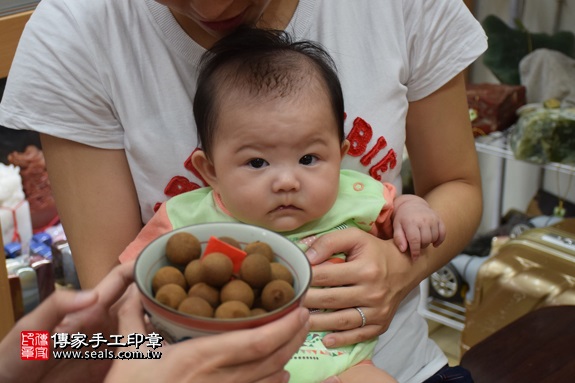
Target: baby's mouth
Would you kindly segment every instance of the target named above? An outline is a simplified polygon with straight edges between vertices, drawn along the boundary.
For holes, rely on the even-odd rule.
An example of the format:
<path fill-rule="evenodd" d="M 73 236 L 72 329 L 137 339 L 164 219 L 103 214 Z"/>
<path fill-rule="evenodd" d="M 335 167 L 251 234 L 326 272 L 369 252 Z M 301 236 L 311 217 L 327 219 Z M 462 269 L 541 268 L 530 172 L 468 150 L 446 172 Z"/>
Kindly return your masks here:
<path fill-rule="evenodd" d="M 281 205 L 277 207 L 271 212 L 275 212 L 289 210 L 301 210 L 301 209 L 293 205 Z"/>

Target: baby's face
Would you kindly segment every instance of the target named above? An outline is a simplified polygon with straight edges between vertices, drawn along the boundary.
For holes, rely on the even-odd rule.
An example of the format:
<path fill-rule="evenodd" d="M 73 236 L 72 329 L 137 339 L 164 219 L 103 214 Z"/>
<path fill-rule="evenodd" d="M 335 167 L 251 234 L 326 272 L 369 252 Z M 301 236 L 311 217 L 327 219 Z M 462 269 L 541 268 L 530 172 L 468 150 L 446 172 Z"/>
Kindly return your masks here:
<path fill-rule="evenodd" d="M 247 101 L 226 101 L 220 106 L 212 157 L 216 178 L 212 185 L 221 198 L 225 206 L 234 217 L 244 222 L 264 227 L 277 232 L 285 232 L 293 230 L 324 215 L 331 207 L 337 198 L 341 160 L 349 144 L 341 144 L 338 137 L 335 117 L 326 96 L 301 92 L 294 97 L 263 102 Z"/>

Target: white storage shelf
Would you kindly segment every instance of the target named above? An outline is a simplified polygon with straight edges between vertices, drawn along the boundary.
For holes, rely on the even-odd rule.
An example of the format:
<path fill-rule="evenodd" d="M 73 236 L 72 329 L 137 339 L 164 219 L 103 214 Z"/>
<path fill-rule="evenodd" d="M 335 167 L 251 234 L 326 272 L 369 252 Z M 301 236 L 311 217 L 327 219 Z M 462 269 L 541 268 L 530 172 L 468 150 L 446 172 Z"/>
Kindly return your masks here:
<path fill-rule="evenodd" d="M 489 135 L 476 138 L 475 146 L 477 151 L 481 153 L 490 154 L 505 159 L 516 160 L 513 153 L 510 149 L 507 139 L 507 135 L 502 132 L 495 132 Z M 575 171 L 575 167 L 570 165 L 552 162 L 547 164 L 539 165 L 542 170 L 548 170 L 555 171 L 569 175 Z"/>

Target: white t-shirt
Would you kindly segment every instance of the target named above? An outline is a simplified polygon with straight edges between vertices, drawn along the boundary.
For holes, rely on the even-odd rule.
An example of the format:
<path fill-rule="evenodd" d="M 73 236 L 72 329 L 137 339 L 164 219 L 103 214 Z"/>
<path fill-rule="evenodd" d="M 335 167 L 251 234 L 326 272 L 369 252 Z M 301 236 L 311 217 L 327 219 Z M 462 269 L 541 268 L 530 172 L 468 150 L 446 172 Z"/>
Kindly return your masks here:
<path fill-rule="evenodd" d="M 33 14 L 22 35 L 0 108 L 0 125 L 16 129 L 30 129 L 102 148 L 125 149 L 136 186 L 144 223 L 152 216 L 154 205 L 180 192 L 202 185 L 187 160 L 197 145 L 192 110 L 198 60 L 204 49 L 195 43 L 179 26 L 167 8 L 151 0 L 42 0 Z M 486 37 L 481 27 L 460 0 L 301 0 L 287 29 L 297 38 L 319 41 L 335 59 L 344 92 L 346 116 L 345 130 L 352 145 L 342 167 L 362 171 L 401 188 L 400 171 L 405 139 L 405 119 L 409 102 L 424 98 L 439 88 L 474 61 L 487 48 Z M 374 361 L 402 382 L 421 382 L 448 362 L 436 345 L 428 339 L 426 322 L 416 312 L 419 294 L 416 288 L 401 305 L 388 331 L 380 337 Z"/>

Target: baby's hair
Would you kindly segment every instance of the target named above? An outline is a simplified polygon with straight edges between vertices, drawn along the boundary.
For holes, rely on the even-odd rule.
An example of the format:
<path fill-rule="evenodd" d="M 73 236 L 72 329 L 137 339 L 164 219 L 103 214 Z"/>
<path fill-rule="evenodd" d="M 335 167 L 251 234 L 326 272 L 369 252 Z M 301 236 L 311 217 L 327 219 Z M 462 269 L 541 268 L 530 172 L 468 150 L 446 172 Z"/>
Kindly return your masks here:
<path fill-rule="evenodd" d="M 193 107 L 199 142 L 207 157 L 211 156 L 220 102 L 232 89 L 238 89 L 253 100 L 265 100 L 295 96 L 302 88 L 318 83 L 310 80 L 318 79 L 323 92 L 329 99 L 337 125 L 339 139 L 342 143 L 344 139 L 344 107 L 343 96 L 334 61 L 319 44 L 307 40 L 293 41 L 290 35 L 284 31 L 259 29 L 247 27 L 242 27 L 230 35 L 219 40 L 201 57 L 199 74 Z"/>

